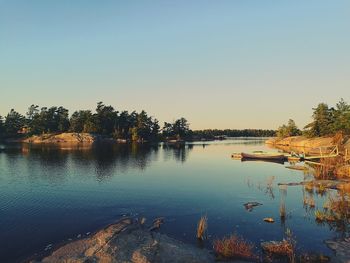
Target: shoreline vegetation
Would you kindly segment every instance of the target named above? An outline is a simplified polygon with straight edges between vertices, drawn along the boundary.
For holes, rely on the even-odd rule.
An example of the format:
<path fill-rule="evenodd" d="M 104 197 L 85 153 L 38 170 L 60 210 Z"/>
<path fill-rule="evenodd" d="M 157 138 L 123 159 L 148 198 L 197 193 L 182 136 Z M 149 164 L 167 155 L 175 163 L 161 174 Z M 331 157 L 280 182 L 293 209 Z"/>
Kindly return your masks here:
<path fill-rule="evenodd" d="M 222 140 L 228 137 L 268 137 L 275 136 L 276 132 L 274 130 L 252 129 L 245 129 L 241 130 L 233 129 L 228 129 L 222 130 L 214 129 L 198 130 L 194 131 L 190 129 L 190 125 L 186 118 L 182 117 L 172 122 L 165 122 L 161 128 L 158 120 L 143 110 L 140 112 L 117 111 L 110 105 L 108 106 L 99 101 L 94 113 L 90 110 L 82 110 L 76 111 L 69 115 L 69 110 L 63 107 L 40 107 L 37 105 L 31 105 L 28 109 L 27 113 L 23 115 L 13 109 L 4 118 L 0 116 L 0 140 L 7 142 L 48 143 L 59 143 L 63 142 L 76 143 L 92 143 L 96 141 L 107 141 L 121 143 L 138 142 L 138 143 L 162 141 L 172 143 L 181 143 L 185 141 L 199 141 Z"/>
<path fill-rule="evenodd" d="M 318 161 L 313 163 L 316 178 L 329 179 L 333 179 L 350 176 L 350 105 L 342 98 L 334 107 L 330 107 L 325 103 L 319 103 L 313 110 L 312 121 L 303 128 L 303 130 L 299 129 L 293 120 L 289 119 L 288 123 L 279 127 L 276 133 L 277 137 L 267 140 L 266 143 L 286 152 L 302 154 L 306 154 L 319 156 Z M 331 156 L 326 156 L 334 153 L 332 147 L 336 149 L 336 153 Z"/>

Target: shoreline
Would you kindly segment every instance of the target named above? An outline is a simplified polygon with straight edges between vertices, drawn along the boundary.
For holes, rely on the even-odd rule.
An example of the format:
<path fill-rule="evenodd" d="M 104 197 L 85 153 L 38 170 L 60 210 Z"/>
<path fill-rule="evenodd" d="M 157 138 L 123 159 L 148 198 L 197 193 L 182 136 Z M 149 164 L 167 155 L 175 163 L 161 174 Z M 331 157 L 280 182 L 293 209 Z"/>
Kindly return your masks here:
<path fill-rule="evenodd" d="M 174 140 L 170 139 L 167 140 L 163 139 L 147 141 L 147 140 L 132 141 L 128 139 L 114 139 L 114 138 L 98 134 L 86 133 L 82 133 L 66 132 L 64 133 L 54 133 L 38 135 L 28 136 L 30 137 L 11 138 L 3 139 L 2 142 L 5 143 L 14 143 L 37 144 L 51 144 L 55 145 L 66 144 L 85 144 L 87 145 L 95 143 L 102 142 L 121 144 L 128 144 L 137 143 L 141 144 L 146 143 L 158 143 L 162 142 L 167 144 L 174 145 L 184 144 L 188 142 L 200 142 L 221 141 L 226 140 L 232 138 L 259 138 L 266 139 L 270 137 L 231 137 L 211 138 L 213 139 L 205 138 L 198 138 Z"/>
<path fill-rule="evenodd" d="M 290 136 L 292 137 L 281 138 L 275 137 L 265 141 L 265 144 L 283 148 L 283 147 L 288 148 L 299 151 L 302 150 L 306 153 L 309 153 L 313 149 L 321 147 L 326 147 L 335 146 L 335 143 L 333 141 L 333 137 L 323 137 L 309 138 L 302 136 Z"/>
<path fill-rule="evenodd" d="M 299 154 L 318 155 L 320 154 L 320 149 L 325 149 L 337 146 L 335 142 L 333 137 L 328 136 L 322 137 L 308 138 L 304 136 L 291 136 L 293 137 L 280 138 L 276 137 L 268 139 L 265 143 L 268 146 L 282 150 L 286 152 L 294 152 Z M 350 177 L 350 166 L 349 159 L 346 163 L 346 161 L 336 167 L 335 172 L 336 175 L 342 177 Z M 343 149 L 340 154 L 344 159 L 348 159 L 350 152 L 350 138 L 345 138 L 341 145 Z"/>

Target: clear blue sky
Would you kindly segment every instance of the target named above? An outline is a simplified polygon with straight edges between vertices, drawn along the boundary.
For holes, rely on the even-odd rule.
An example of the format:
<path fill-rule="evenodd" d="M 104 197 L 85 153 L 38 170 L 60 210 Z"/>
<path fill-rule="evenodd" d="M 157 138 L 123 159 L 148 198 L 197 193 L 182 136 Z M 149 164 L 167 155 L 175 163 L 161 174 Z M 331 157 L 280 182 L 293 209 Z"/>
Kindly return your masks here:
<path fill-rule="evenodd" d="M 63 0 L 56 1 L 38 0 L 0 0 L 0 114 L 5 115 L 12 107 L 24 114 L 31 103 L 43 106 L 61 105 L 70 109 L 94 109 L 98 100 L 113 105 L 116 109 L 139 110 L 144 109 L 162 122 L 184 116 L 190 121 L 192 129 L 207 128 L 275 128 L 292 117 L 301 127 L 309 121 L 312 107 L 323 101 L 333 105 L 342 97 L 350 103 L 350 1 L 325 0 L 291 1 L 284 0 L 174 1 L 113 1 Z"/>

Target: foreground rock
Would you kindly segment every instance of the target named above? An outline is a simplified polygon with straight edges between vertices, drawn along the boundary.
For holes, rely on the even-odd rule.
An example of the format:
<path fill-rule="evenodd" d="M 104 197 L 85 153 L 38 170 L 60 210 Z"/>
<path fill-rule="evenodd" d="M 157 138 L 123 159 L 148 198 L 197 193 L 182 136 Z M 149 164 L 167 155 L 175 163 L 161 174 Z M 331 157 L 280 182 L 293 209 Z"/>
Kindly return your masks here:
<path fill-rule="evenodd" d="M 332 257 L 332 262 L 341 263 L 346 263 L 350 262 L 350 238 L 345 239 L 329 240 L 325 241 L 325 242 L 329 248 L 330 248 L 335 251 L 335 257 Z"/>
<path fill-rule="evenodd" d="M 125 263 L 129 262 L 138 263 L 160 263 L 164 262 L 173 263 L 197 263 L 215 262 L 213 257 L 207 250 L 188 245 L 159 233 L 149 231 L 141 225 L 133 222 L 131 218 L 126 218 L 97 232 L 93 235 L 87 238 L 71 242 L 53 251 L 51 255 L 32 262 L 106 262 Z"/>

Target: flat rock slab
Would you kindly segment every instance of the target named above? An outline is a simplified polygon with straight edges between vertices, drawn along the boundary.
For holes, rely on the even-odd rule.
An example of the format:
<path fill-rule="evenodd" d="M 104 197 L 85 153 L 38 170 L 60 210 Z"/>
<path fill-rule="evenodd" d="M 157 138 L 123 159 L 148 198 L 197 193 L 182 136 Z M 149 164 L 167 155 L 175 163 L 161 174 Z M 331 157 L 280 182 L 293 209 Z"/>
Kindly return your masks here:
<path fill-rule="evenodd" d="M 195 247 L 181 242 L 159 233 L 148 231 L 140 225 L 132 222 L 132 219 L 126 218 L 99 231 L 87 238 L 71 242 L 53 251 L 52 254 L 39 260 L 35 260 L 31 262 L 68 262 L 72 263 L 95 262 L 126 263 L 130 262 L 135 263 L 189 263 L 200 263 L 215 262 L 214 256 L 210 254 L 208 250 Z"/>

